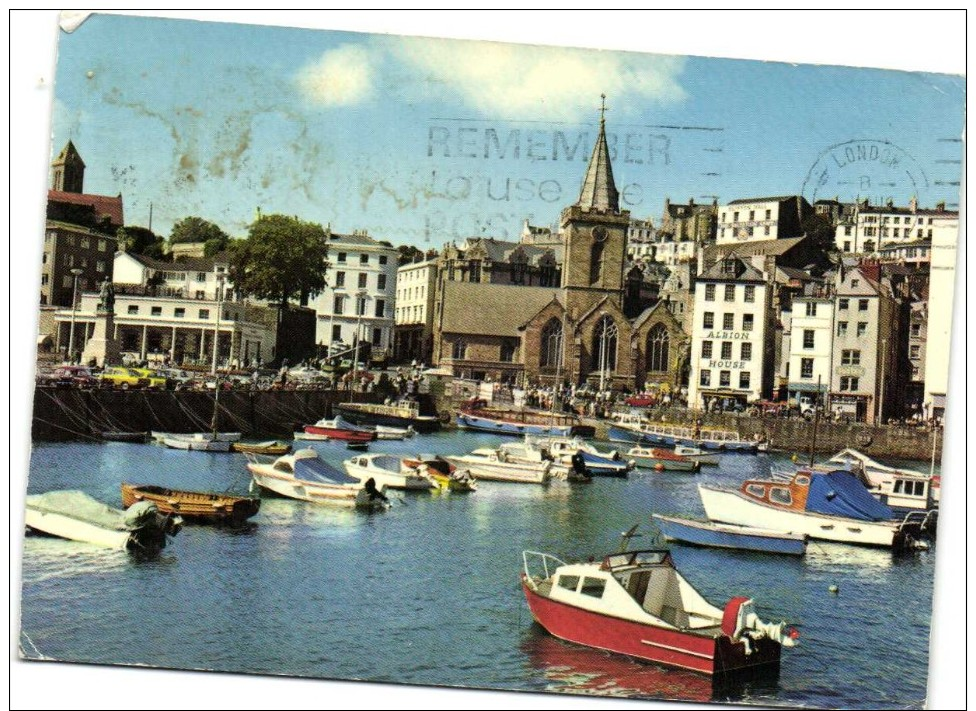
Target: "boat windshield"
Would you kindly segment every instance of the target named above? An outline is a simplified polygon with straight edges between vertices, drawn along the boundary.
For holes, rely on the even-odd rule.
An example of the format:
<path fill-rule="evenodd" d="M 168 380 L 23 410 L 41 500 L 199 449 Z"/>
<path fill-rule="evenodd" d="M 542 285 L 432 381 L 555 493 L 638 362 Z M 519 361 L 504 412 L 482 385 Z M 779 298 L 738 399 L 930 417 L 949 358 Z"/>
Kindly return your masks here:
<path fill-rule="evenodd" d="M 607 556 L 604 561 L 604 568 L 611 570 L 624 567 L 659 565 L 666 561 L 669 552 L 660 550 L 645 550 L 643 551 L 634 551 L 624 552 Z"/>
<path fill-rule="evenodd" d="M 372 461 L 375 467 L 395 473 L 400 473 L 401 469 L 401 459 L 392 455 L 382 455 L 380 456 L 373 457 Z"/>
<path fill-rule="evenodd" d="M 360 484 L 359 480 L 351 477 L 320 459 L 316 457 L 297 459 L 294 466 L 296 478 L 311 481 L 319 481 L 334 484 Z"/>

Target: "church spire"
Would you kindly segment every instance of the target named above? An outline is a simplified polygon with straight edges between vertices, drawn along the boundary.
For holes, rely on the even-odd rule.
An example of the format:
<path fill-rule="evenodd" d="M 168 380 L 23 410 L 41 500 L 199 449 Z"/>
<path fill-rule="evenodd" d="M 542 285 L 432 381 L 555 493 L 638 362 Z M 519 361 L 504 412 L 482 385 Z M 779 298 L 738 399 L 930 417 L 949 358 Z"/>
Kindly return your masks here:
<path fill-rule="evenodd" d="M 601 94 L 600 127 L 597 139 L 583 183 L 577 205 L 587 211 L 595 209 L 604 212 L 619 212 L 618 192 L 615 186 L 605 131 L 606 94 Z"/>
<path fill-rule="evenodd" d="M 85 165 L 72 141 L 70 139 L 55 160 L 51 164 L 53 171 L 53 190 L 75 193 L 83 193 L 83 186 Z"/>

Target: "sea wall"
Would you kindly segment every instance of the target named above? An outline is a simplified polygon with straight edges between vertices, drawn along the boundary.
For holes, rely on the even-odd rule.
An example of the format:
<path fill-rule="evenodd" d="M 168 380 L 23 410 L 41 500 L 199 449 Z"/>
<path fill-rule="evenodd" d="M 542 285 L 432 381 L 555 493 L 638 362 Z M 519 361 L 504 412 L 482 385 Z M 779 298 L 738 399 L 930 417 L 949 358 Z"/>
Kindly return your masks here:
<path fill-rule="evenodd" d="M 209 431 L 215 406 L 213 392 L 177 391 L 138 391 L 37 388 L 35 392 L 32 425 L 32 437 L 35 441 L 89 439 L 104 431 L 148 432 L 152 430 L 174 432 Z M 375 395 L 338 390 L 284 390 L 280 391 L 225 391 L 220 394 L 217 426 L 220 431 L 240 431 L 246 436 L 260 435 L 289 436 L 301 424 L 332 416 L 334 404 L 350 401 L 376 401 Z"/>

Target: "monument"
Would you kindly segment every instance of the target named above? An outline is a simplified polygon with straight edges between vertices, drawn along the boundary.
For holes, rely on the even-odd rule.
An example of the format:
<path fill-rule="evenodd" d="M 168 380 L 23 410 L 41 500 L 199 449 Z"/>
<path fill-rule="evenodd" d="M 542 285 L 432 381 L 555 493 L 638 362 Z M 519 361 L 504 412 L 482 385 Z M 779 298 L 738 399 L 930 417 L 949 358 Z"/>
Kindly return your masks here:
<path fill-rule="evenodd" d="M 86 342 L 82 357 L 82 363 L 90 363 L 94 360 L 97 365 L 104 366 L 119 362 L 119 345 L 115 337 L 114 314 L 114 308 L 115 298 L 114 289 L 110 280 L 106 277 L 101 286 L 99 302 L 96 309 L 92 337 Z"/>

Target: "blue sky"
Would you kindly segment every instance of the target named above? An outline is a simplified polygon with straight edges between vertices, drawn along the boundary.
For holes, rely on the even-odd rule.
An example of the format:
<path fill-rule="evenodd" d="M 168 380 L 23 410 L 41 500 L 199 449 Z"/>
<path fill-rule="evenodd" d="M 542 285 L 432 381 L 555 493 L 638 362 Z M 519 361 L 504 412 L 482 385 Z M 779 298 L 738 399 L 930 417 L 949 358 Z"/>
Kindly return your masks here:
<path fill-rule="evenodd" d="M 87 164 L 85 192 L 124 195 L 127 223 L 147 226 L 152 203 L 154 230 L 165 235 L 182 216 L 197 215 L 216 222 L 232 235 L 243 236 L 257 209 L 297 215 L 345 232 L 364 228 L 379 238 L 426 247 L 473 235 L 515 236 L 523 219 L 547 225 L 576 197 L 597 126 L 601 92 L 608 95 L 607 127 L 617 145 L 614 172 L 631 213 L 659 222 L 664 198 L 726 201 L 743 197 L 802 193 L 807 196 L 907 200 L 916 193 L 924 206 L 958 203 L 965 80 L 960 76 L 445 40 L 146 18 L 97 15 L 60 39 L 52 127 L 54 153 L 71 137 Z M 889 148 L 897 159 L 892 166 L 881 160 L 839 168 L 844 161 L 842 145 Z M 837 168 L 820 187 L 807 178 L 828 163 Z"/>

